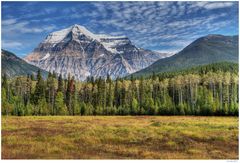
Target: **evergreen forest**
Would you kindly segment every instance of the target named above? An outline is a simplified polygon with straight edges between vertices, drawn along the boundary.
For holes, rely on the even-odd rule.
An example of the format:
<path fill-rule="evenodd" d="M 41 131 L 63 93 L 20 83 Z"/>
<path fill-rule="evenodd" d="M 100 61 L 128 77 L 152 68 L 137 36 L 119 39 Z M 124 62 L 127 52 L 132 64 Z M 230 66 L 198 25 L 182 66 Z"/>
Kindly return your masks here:
<path fill-rule="evenodd" d="M 210 116 L 214 115 L 221 116 L 238 116 L 238 105 L 239 101 L 238 96 L 238 64 L 223 62 L 202 66 L 196 67 L 174 72 L 166 72 L 158 74 L 152 74 L 152 76 L 135 78 L 132 76 L 125 78 L 119 78 L 112 80 L 109 76 L 105 79 L 101 78 L 95 79 L 91 77 L 84 82 L 76 81 L 73 76 L 69 75 L 67 79 L 63 79 L 62 75 L 58 75 L 54 72 L 49 72 L 45 80 L 39 70 L 36 76 L 34 75 L 21 76 L 13 78 L 8 78 L 6 74 L 2 74 L 2 115 L 28 116 L 33 115 L 37 116 L 44 115 L 99 115 L 199 115 Z"/>

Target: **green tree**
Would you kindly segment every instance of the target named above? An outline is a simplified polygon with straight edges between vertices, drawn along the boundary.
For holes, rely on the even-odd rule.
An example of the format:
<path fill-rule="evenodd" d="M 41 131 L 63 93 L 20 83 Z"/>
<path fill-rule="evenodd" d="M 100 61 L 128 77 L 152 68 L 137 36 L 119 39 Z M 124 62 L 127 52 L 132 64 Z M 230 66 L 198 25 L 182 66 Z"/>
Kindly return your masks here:
<path fill-rule="evenodd" d="M 149 114 L 147 115 L 152 115 L 156 114 L 156 108 L 154 104 L 154 100 L 151 98 L 147 98 L 145 101 L 144 107 L 145 109 L 145 113 Z"/>
<path fill-rule="evenodd" d="M 57 91 L 60 92 L 64 93 L 64 85 L 61 73 L 58 78 L 58 86 Z"/>
<path fill-rule="evenodd" d="M 119 79 L 117 78 L 115 82 L 114 93 L 114 105 L 115 107 L 119 107 L 120 105 L 120 100 L 119 85 Z"/>
<path fill-rule="evenodd" d="M 68 115 L 67 107 L 66 106 L 64 102 L 64 97 L 62 92 L 57 92 L 55 103 L 56 113 L 56 115 Z"/>
<path fill-rule="evenodd" d="M 144 84 L 143 77 L 141 77 L 139 85 L 139 100 L 140 108 L 142 108 L 144 104 L 144 99 L 145 95 Z"/>
<path fill-rule="evenodd" d="M 2 108 L 1 106 L 2 110 L 2 115 L 11 115 L 13 112 L 13 106 L 10 102 L 9 104 L 9 99 L 8 101 L 6 91 L 3 87 L 2 90 L 2 95 L 1 93 L 2 102 Z"/>
<path fill-rule="evenodd" d="M 113 105 L 113 96 L 112 85 L 112 81 L 109 75 L 107 77 L 108 90 L 107 93 L 106 102 L 106 106 L 112 107 Z"/>
<path fill-rule="evenodd" d="M 74 94 L 75 81 L 73 76 L 71 79 L 70 75 L 70 73 L 68 77 L 68 82 L 66 94 L 66 105 L 68 109 L 69 115 L 73 115 L 74 113 L 72 106 L 73 104 L 73 100 L 74 102 L 73 97 L 73 92 Z"/>
<path fill-rule="evenodd" d="M 136 98 L 133 98 L 131 105 L 131 115 L 136 115 L 138 112 L 138 102 Z"/>
<path fill-rule="evenodd" d="M 86 115 L 87 113 L 87 107 L 85 103 L 83 102 L 81 106 L 80 111 L 81 115 Z"/>
<path fill-rule="evenodd" d="M 50 111 L 48 107 L 48 105 L 46 101 L 46 99 L 42 98 L 39 100 L 37 107 L 38 109 L 38 115 L 50 115 Z"/>
<path fill-rule="evenodd" d="M 6 89 L 8 89 L 8 85 L 7 76 L 5 72 L 2 78 L 2 89 L 8 90 Z"/>
<path fill-rule="evenodd" d="M 40 103 L 38 102 L 45 97 L 45 84 L 43 78 L 42 78 L 40 69 L 39 68 L 37 75 L 37 81 L 35 90 L 34 95 L 34 103 L 36 104 Z"/>

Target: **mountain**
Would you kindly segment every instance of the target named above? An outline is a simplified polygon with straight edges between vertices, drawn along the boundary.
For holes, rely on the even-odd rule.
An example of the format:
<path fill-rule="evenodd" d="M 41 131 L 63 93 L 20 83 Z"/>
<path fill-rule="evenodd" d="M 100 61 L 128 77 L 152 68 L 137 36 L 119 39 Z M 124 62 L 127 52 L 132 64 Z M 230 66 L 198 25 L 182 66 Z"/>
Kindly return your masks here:
<path fill-rule="evenodd" d="M 135 77 L 144 75 L 148 76 L 152 74 L 154 72 L 156 73 L 173 71 L 180 70 L 188 68 L 195 66 L 213 63 L 219 62 L 226 61 L 237 63 L 238 63 L 238 36 L 234 36 L 212 35 L 207 35 L 207 36 L 199 38 L 183 49 L 183 50 L 176 54 L 172 56 L 167 58 L 161 59 L 157 61 L 148 67 L 133 74 Z"/>
<path fill-rule="evenodd" d="M 3 75 L 5 72 L 8 77 L 22 76 L 20 75 L 34 74 L 36 75 L 39 68 L 28 63 L 22 59 L 18 57 L 14 54 L 8 51 L 2 49 L 1 53 L 2 73 Z M 41 71 L 43 75 L 43 76 L 47 76 L 48 73 L 46 71 L 42 70 Z"/>
<path fill-rule="evenodd" d="M 59 74 L 61 73 L 65 79 L 69 73 L 79 80 L 85 80 L 88 76 L 99 77 L 105 77 L 109 74 L 111 78 L 122 77 L 135 72 L 148 66 L 159 59 L 164 57 L 165 54 L 142 49 L 137 47 L 125 36 L 113 36 L 93 34 L 84 27 L 79 25 L 73 25 L 71 27 L 49 34 L 44 41 L 39 44 L 37 48 L 35 48 L 33 52 L 24 58 L 28 62 L 47 71 L 54 71 Z"/>

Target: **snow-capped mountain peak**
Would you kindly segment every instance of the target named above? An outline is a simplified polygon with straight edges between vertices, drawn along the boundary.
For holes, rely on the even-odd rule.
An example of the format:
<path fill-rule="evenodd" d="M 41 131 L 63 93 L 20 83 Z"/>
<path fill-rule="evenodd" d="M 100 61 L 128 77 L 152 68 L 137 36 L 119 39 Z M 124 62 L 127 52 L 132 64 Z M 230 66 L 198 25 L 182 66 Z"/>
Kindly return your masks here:
<path fill-rule="evenodd" d="M 84 27 L 76 24 L 72 26 L 65 29 L 60 30 L 55 32 L 50 33 L 47 37 L 43 42 L 46 43 L 55 43 L 55 44 L 60 42 L 64 40 L 70 33 L 71 31 L 74 36 L 84 35 L 92 39 L 97 39 L 94 34 L 87 30 L 85 27 Z"/>
<path fill-rule="evenodd" d="M 162 57 L 159 53 L 139 48 L 132 44 L 130 40 L 125 36 L 113 36 L 93 33 L 83 26 L 76 24 L 65 29 L 50 33 L 43 42 L 40 43 L 38 47 L 34 49 L 34 51 L 25 58 L 25 60 L 47 71 L 54 71 L 59 74 L 61 74 L 65 77 L 67 77 L 68 73 L 75 75 L 76 79 L 81 80 L 85 80 L 89 76 L 100 77 L 105 77 L 109 74 L 113 78 L 124 76 L 146 67 Z"/>
<path fill-rule="evenodd" d="M 123 45 L 129 43 L 131 43 L 129 39 L 125 36 L 114 36 L 102 34 L 95 34 L 91 32 L 83 26 L 76 24 L 74 25 L 69 27 L 65 29 L 60 30 L 55 32 L 50 33 L 43 42 L 43 43 L 47 43 L 54 44 L 54 46 L 59 43 L 63 42 L 67 42 L 71 40 L 74 40 L 78 42 L 88 41 L 97 41 L 102 44 L 105 48 L 107 50 L 112 53 L 123 53 L 120 51 L 116 50 L 116 46 Z"/>
<path fill-rule="evenodd" d="M 73 35 L 77 36 L 82 35 L 84 35 L 90 39 L 97 40 L 100 38 L 96 37 L 98 36 L 94 34 L 88 30 L 83 26 L 75 24 L 76 25 L 74 25 L 70 27 L 73 34 Z"/>

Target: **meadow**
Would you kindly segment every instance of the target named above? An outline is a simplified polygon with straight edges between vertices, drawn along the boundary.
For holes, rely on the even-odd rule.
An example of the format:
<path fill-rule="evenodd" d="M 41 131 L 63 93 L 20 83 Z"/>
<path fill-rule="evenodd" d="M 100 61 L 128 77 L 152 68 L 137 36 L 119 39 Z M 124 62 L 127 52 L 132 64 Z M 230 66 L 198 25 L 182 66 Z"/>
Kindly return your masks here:
<path fill-rule="evenodd" d="M 220 117 L 176 116 L 28 116 L 24 117 L 6 116 L 2 116 L 2 159 L 238 159 L 238 117 Z"/>

